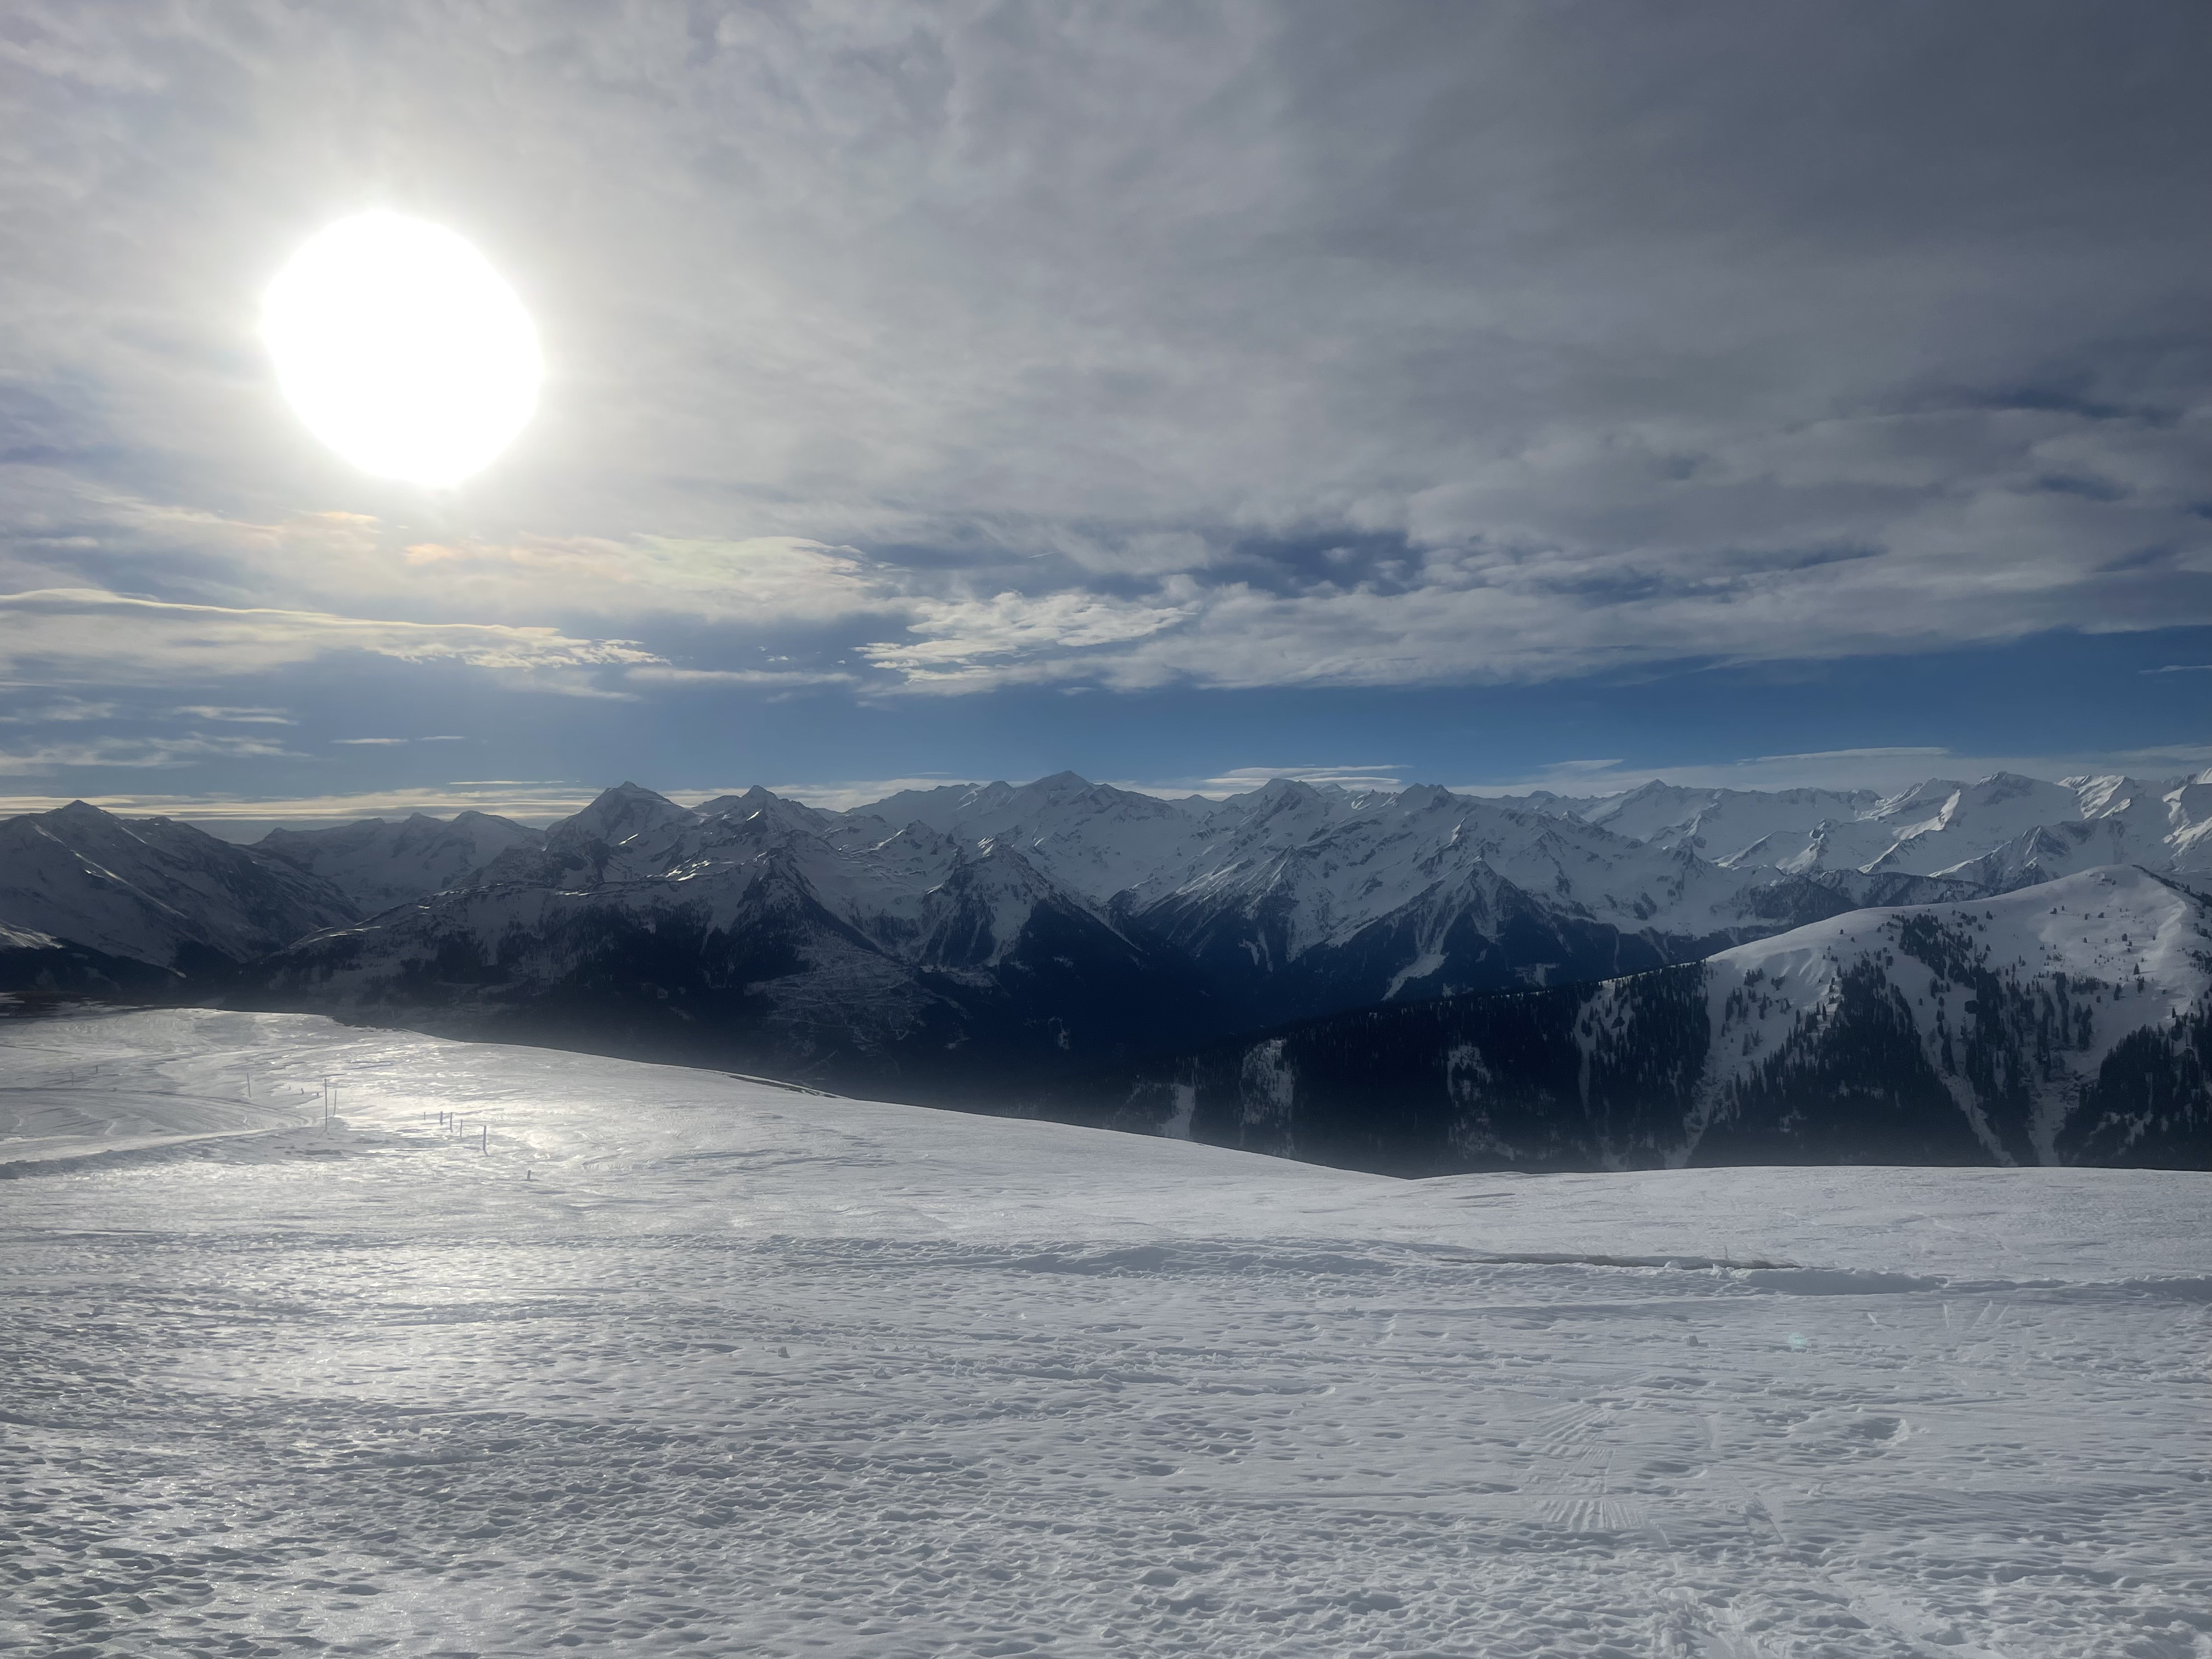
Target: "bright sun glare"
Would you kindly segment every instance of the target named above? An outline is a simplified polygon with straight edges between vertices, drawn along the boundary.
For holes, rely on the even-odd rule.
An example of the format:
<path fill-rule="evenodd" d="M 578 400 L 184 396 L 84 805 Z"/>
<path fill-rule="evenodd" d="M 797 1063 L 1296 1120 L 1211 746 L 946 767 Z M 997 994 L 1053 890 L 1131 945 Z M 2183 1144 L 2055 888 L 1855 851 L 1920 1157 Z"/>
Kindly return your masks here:
<path fill-rule="evenodd" d="M 369 474 L 433 486 L 452 484 L 485 466 L 511 442 L 534 410 L 543 367 L 534 326 L 513 290 L 476 249 L 451 230 L 378 210 L 331 224 L 302 247 L 270 285 L 264 300 L 262 329 L 283 391 L 308 428 L 346 459 Z"/>

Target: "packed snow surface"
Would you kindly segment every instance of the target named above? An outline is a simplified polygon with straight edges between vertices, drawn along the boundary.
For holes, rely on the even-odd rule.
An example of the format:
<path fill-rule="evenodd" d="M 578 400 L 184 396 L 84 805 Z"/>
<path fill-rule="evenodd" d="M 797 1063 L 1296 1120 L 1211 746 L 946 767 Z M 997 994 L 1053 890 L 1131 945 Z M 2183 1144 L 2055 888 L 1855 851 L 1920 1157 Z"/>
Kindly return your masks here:
<path fill-rule="evenodd" d="M 1753 1170 L 1395 1182 L 1182 1144 L 812 1096 L 718 1074 L 343 1028 L 313 1018 L 181 1012 L 0 1021 L 0 1650 L 43 1655 L 1263 1655 L 2132 1656 L 2197 1659 L 2211 1652 L 2212 1176 L 2097 1170 Z M 323 1079 L 335 1079 L 337 1127 L 321 1126 Z"/>

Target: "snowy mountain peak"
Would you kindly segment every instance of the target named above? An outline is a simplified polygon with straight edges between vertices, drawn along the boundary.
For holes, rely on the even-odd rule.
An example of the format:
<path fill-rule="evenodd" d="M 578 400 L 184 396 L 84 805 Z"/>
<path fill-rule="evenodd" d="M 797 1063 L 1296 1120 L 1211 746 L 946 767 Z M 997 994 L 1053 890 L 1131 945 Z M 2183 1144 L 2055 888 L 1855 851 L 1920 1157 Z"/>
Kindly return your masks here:
<path fill-rule="evenodd" d="M 731 816 L 744 817 L 773 805 L 785 804 L 782 799 L 762 785 L 753 785 L 739 793 L 721 795 L 701 801 L 692 810 L 702 817 Z"/>
<path fill-rule="evenodd" d="M 739 794 L 720 796 L 701 803 L 694 810 L 702 819 L 725 818 L 740 823 L 757 818 L 793 830 L 816 832 L 839 821 L 836 817 L 776 794 L 763 787 L 756 785 Z"/>
<path fill-rule="evenodd" d="M 1468 804 L 1440 785 L 1413 785 L 1396 795 L 1396 802 L 1401 811 L 1414 811 L 1457 808 Z"/>
<path fill-rule="evenodd" d="M 1966 786 L 1956 779 L 1932 778 L 1919 782 L 1881 800 L 1875 808 L 1877 814 L 1887 816 L 1923 809 L 1931 811 L 1939 811 L 1942 806 Z"/>
<path fill-rule="evenodd" d="M 942 832 L 959 833 L 961 825 L 978 817 L 1000 811 L 1015 793 L 1013 787 L 1001 780 L 985 784 L 948 784 L 927 789 L 906 790 L 852 810 L 854 816 L 876 816 L 895 824 L 918 821 Z"/>
<path fill-rule="evenodd" d="M 2135 797 L 2144 791 L 2144 785 L 2122 774 L 2097 776 L 2081 776 L 2060 780 L 2061 786 L 2075 791 L 2081 813 L 2085 817 L 2096 817 L 2124 811 L 2134 804 Z"/>
<path fill-rule="evenodd" d="M 632 782 L 605 790 L 575 814 L 552 827 L 546 838 L 549 848 L 565 850 L 590 840 L 617 844 L 641 834 L 666 833 L 698 823 L 702 815 Z"/>
<path fill-rule="evenodd" d="M 510 851 L 534 851 L 544 841 L 540 832 L 491 814 L 470 810 L 446 822 L 419 811 L 394 824 L 376 817 L 333 828 L 311 830 L 271 830 L 256 844 L 257 849 L 331 882 L 365 913 L 371 914 L 462 884 Z"/>
<path fill-rule="evenodd" d="M 307 933 L 354 918 L 357 909 L 330 883 L 256 849 L 234 845 L 164 817 L 126 820 L 79 800 L 64 807 L 0 822 L 0 923 L 129 961 L 165 969 L 247 961 Z"/>
<path fill-rule="evenodd" d="M 1294 779 L 1277 778 L 1248 794 L 1232 797 L 1224 804 L 1247 829 L 1267 834 L 1277 846 L 1320 832 L 1348 815 L 1350 796 L 1336 786 L 1321 786 Z"/>
<path fill-rule="evenodd" d="M 1575 816 L 1625 837 L 1660 846 L 1684 847 L 1724 866 L 1761 865 L 1784 867 L 1804 856 L 1808 836 L 1826 821 L 1857 818 L 1878 803 L 1872 792 L 1811 790 L 1771 792 L 1685 788 L 1656 781 L 1623 794 L 1586 805 L 1577 813 L 1553 813 L 1558 816 Z"/>

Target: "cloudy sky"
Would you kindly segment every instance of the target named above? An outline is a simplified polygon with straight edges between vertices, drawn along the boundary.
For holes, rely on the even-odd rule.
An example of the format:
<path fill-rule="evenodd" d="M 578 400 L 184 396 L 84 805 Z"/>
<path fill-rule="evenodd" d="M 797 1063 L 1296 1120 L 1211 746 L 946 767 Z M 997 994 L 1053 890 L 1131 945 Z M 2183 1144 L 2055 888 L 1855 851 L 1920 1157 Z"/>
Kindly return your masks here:
<path fill-rule="evenodd" d="M 541 814 L 626 775 L 677 793 L 764 781 L 831 798 L 890 779 L 1042 774 L 1212 788 L 1267 772 L 1448 782 L 1893 780 L 1995 766 L 2177 772 L 2212 763 L 2212 343 L 2208 343 L 2212 14 L 2196 0 L 2129 3 L 753 3 L 12 0 L 0 17 L 0 796 L 313 815 L 464 800 Z M 295 248 L 331 221 L 380 206 L 453 228 L 485 252 L 535 317 L 548 367 L 538 414 L 501 459 L 442 491 L 374 481 L 323 447 L 285 404 L 258 334 L 261 294 Z"/>

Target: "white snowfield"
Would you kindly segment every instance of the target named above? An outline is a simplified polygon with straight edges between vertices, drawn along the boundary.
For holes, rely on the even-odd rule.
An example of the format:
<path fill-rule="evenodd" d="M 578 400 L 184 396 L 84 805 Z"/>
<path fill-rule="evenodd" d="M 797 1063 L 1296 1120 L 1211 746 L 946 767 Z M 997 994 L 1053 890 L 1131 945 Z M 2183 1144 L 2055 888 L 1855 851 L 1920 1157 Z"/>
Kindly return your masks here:
<path fill-rule="evenodd" d="M 1809 1656 L 2197 1659 L 2212 1653 L 2212 1176 L 2089 1170 L 1751 1170 L 1399 1182 L 1189 1145 L 812 1096 L 712 1073 L 344 1028 L 310 1018 L 176 1011 L 0 1022 L 0 1650 L 33 1655 L 1101 1655 Z M 342 1124 L 326 1133 L 317 1114 L 328 1076 Z"/>

